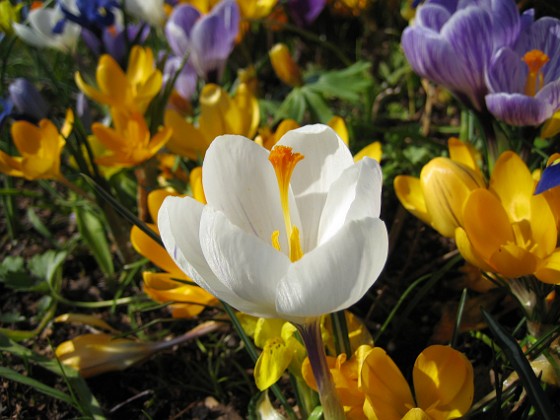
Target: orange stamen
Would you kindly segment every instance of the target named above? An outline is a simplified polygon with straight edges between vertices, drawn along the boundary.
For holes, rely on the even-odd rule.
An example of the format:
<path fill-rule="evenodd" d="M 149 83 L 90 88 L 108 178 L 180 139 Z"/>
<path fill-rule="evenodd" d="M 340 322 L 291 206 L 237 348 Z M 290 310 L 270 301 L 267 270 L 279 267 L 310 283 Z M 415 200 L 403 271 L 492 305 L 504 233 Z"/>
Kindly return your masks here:
<path fill-rule="evenodd" d="M 527 52 L 522 59 L 527 65 L 529 70 L 525 86 L 525 94 L 529 96 L 534 96 L 541 89 L 544 84 L 544 78 L 542 68 L 550 59 L 544 52 L 535 49 Z"/>
<path fill-rule="evenodd" d="M 281 203 L 284 219 L 287 238 L 288 239 L 290 260 L 295 261 L 301 257 L 302 253 L 299 238 L 299 230 L 294 226 L 292 226 L 289 205 L 289 187 L 292 174 L 296 164 L 304 158 L 303 154 L 293 152 L 291 147 L 284 146 L 280 145 L 273 148 L 269 156 L 269 160 L 274 168 L 278 183 Z"/>

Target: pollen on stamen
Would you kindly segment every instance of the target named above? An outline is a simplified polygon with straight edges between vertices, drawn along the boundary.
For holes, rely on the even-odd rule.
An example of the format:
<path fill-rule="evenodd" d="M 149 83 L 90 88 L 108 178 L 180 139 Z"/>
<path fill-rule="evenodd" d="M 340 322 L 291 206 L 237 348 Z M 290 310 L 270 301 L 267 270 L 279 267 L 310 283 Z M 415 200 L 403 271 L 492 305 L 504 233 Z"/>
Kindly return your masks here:
<path fill-rule="evenodd" d="M 550 59 L 547 54 L 539 50 L 535 49 L 530 51 L 529 51 L 524 55 L 522 59 L 527 65 L 531 73 L 538 73 L 541 69 Z"/>
<path fill-rule="evenodd" d="M 529 70 L 529 71 L 525 85 L 525 94 L 529 96 L 533 96 L 544 86 L 544 76 L 541 68 L 551 59 L 544 52 L 535 49 L 527 52 L 522 59 L 526 64 Z"/>
<path fill-rule="evenodd" d="M 298 162 L 304 158 L 303 154 L 298 153 L 294 153 L 291 147 L 280 145 L 276 145 L 271 151 L 269 156 L 269 160 L 277 172 L 279 171 L 282 173 L 287 173 L 291 174 L 294 168 Z"/>

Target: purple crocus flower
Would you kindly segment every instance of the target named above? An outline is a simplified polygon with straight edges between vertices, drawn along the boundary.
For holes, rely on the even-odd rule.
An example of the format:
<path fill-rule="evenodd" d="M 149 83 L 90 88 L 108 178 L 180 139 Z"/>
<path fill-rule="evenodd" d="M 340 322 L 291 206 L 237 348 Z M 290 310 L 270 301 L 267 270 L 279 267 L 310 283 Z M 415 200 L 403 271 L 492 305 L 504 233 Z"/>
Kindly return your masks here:
<path fill-rule="evenodd" d="M 515 126 L 538 126 L 551 117 L 560 107 L 560 20 L 549 17 L 544 17 L 529 25 L 520 35 L 516 43 L 510 47 L 506 46 L 497 51 L 492 58 L 487 73 L 487 84 L 490 92 L 486 97 L 486 104 L 489 111 L 498 119 Z"/>
<path fill-rule="evenodd" d="M 288 0 L 287 5 L 290 15 L 296 24 L 300 26 L 305 26 L 309 25 L 315 21 L 315 20 L 324 8 L 326 4 L 326 0 Z"/>
<path fill-rule="evenodd" d="M 183 58 L 179 57 L 171 57 L 166 60 L 163 75 L 163 79 L 164 85 L 174 80 L 174 84 L 173 86 L 177 93 L 184 99 L 188 100 L 195 94 L 198 79 L 196 71 L 190 61 L 183 63 Z"/>
<path fill-rule="evenodd" d="M 127 42 L 130 45 L 142 45 L 147 38 L 150 32 L 150 27 L 145 24 L 134 24 L 129 26 L 125 29 L 119 25 L 115 25 L 109 28 L 104 28 L 99 36 L 85 28 L 82 29 L 81 35 L 84 42 L 93 53 L 97 56 L 106 53 L 110 55 L 124 68 L 126 61 Z"/>
<path fill-rule="evenodd" d="M 522 24 L 514 0 L 428 0 L 418 8 L 414 25 L 405 29 L 402 38 L 402 46 L 405 54 L 414 71 L 423 77 L 445 86 L 455 94 L 462 102 L 478 111 L 483 111 L 485 106 L 484 97 L 487 92 L 485 81 L 485 72 L 493 52 L 503 46 L 510 45 L 517 39 Z"/>
<path fill-rule="evenodd" d="M 8 89 L 10 98 L 16 111 L 17 111 L 16 117 L 30 120 L 36 122 L 46 117 L 49 109 L 49 106 L 35 86 L 28 80 L 24 78 L 17 78 L 10 84 Z"/>
<path fill-rule="evenodd" d="M 176 6 L 165 27 L 166 36 L 174 55 L 181 58 L 188 54 L 191 62 L 199 76 L 205 78 L 209 81 L 216 81 L 221 77 L 227 58 L 233 49 L 236 37 L 238 33 L 240 19 L 239 8 L 235 0 L 222 0 L 208 15 L 203 15 L 195 8 L 187 4 Z"/>

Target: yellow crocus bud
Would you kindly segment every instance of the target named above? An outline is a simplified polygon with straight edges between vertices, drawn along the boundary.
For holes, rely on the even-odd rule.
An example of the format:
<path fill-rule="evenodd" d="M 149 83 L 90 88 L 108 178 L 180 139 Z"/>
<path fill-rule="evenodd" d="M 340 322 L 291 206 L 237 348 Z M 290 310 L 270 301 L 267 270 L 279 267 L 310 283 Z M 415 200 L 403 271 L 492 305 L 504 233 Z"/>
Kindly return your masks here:
<path fill-rule="evenodd" d="M 102 333 L 100 334 L 85 334 L 68 341 L 63 342 L 57 347 L 55 352 L 58 359 L 64 364 L 70 366 L 79 371 L 82 376 L 86 378 L 92 377 L 106 372 L 122 370 L 148 357 L 157 350 L 157 343 L 140 342 L 122 338 L 115 338 L 111 335 Z"/>
<path fill-rule="evenodd" d="M 270 61 L 275 72 L 279 79 L 289 86 L 294 87 L 301 86 L 303 83 L 301 71 L 299 67 L 295 62 L 291 56 L 288 48 L 284 43 L 279 43 L 273 46 L 269 52 Z"/>
<path fill-rule="evenodd" d="M 463 212 L 463 206 L 471 191 L 480 188 L 485 188 L 485 181 L 480 173 L 459 162 L 443 157 L 439 157 L 430 161 L 421 171 L 420 180 L 427 210 L 430 215 L 432 226 L 444 236 L 453 238 L 456 228 L 462 226 Z"/>

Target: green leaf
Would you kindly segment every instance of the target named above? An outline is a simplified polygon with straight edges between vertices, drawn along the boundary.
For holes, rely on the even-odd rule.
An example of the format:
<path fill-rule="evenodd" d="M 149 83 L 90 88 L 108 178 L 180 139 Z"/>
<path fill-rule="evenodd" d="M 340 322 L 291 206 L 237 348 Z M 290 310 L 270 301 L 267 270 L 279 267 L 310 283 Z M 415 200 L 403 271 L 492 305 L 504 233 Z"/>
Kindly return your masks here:
<path fill-rule="evenodd" d="M 40 392 L 48 396 L 61 400 L 74 407 L 77 408 L 74 403 L 71 397 L 63 392 L 44 384 L 37 380 L 21 374 L 11 369 L 4 367 L 0 367 L 0 376 L 10 380 L 18 382 L 31 387 Z"/>
<path fill-rule="evenodd" d="M 308 417 L 308 420 L 322 420 L 323 418 L 323 410 L 322 406 L 317 406 Z"/>
<path fill-rule="evenodd" d="M 321 123 L 327 123 L 333 117 L 333 113 L 327 104 L 324 100 L 319 94 L 308 88 L 304 86 L 302 89 L 303 94 L 310 110 Z"/>
<path fill-rule="evenodd" d="M 29 260 L 28 265 L 29 270 L 33 275 L 46 281 L 50 284 L 52 284 L 56 274 L 60 269 L 67 255 L 67 251 L 59 251 L 49 250 L 44 253 L 36 255 Z"/>
<path fill-rule="evenodd" d="M 52 234 L 46 226 L 37 215 L 32 207 L 27 207 L 27 217 L 32 225 L 36 231 L 49 240 L 49 241 L 54 242 L 54 239 Z"/>
<path fill-rule="evenodd" d="M 498 344 L 517 373 L 534 407 L 540 414 L 540 418 L 547 420 L 553 420 L 558 418 L 550 401 L 544 392 L 539 381 L 531 367 L 529 362 L 523 352 L 514 338 L 498 323 L 494 319 L 487 311 L 481 309 L 483 316 L 494 336 L 496 343 Z"/>
<path fill-rule="evenodd" d="M 301 88 L 294 88 L 287 96 L 280 106 L 275 116 L 275 120 L 289 119 L 293 119 L 298 122 L 302 121 L 305 113 L 306 107 L 306 100 Z"/>
<path fill-rule="evenodd" d="M 0 333 L 0 351 L 6 352 L 16 356 L 50 371 L 58 375 L 65 377 L 66 381 L 76 395 L 79 403 L 79 408 L 82 413 L 96 420 L 100 420 L 105 418 L 100 407 L 98 402 L 89 389 L 84 379 L 79 375 L 77 371 L 69 367 L 62 366 L 57 360 L 53 360 L 40 355 L 8 338 L 4 334 Z"/>
<path fill-rule="evenodd" d="M 326 98 L 336 98 L 353 102 L 357 102 L 362 96 L 364 92 L 372 86 L 372 80 L 369 74 L 371 64 L 366 62 L 358 62 L 342 70 L 338 70 L 326 72 L 320 75 L 316 82 L 306 86 L 310 89 Z"/>
<path fill-rule="evenodd" d="M 74 210 L 76 215 L 78 229 L 83 239 L 89 247 L 93 255 L 103 272 L 109 276 L 114 274 L 114 269 L 112 256 L 104 227 L 99 217 L 92 211 L 88 209 L 80 207 L 76 207 Z"/>

